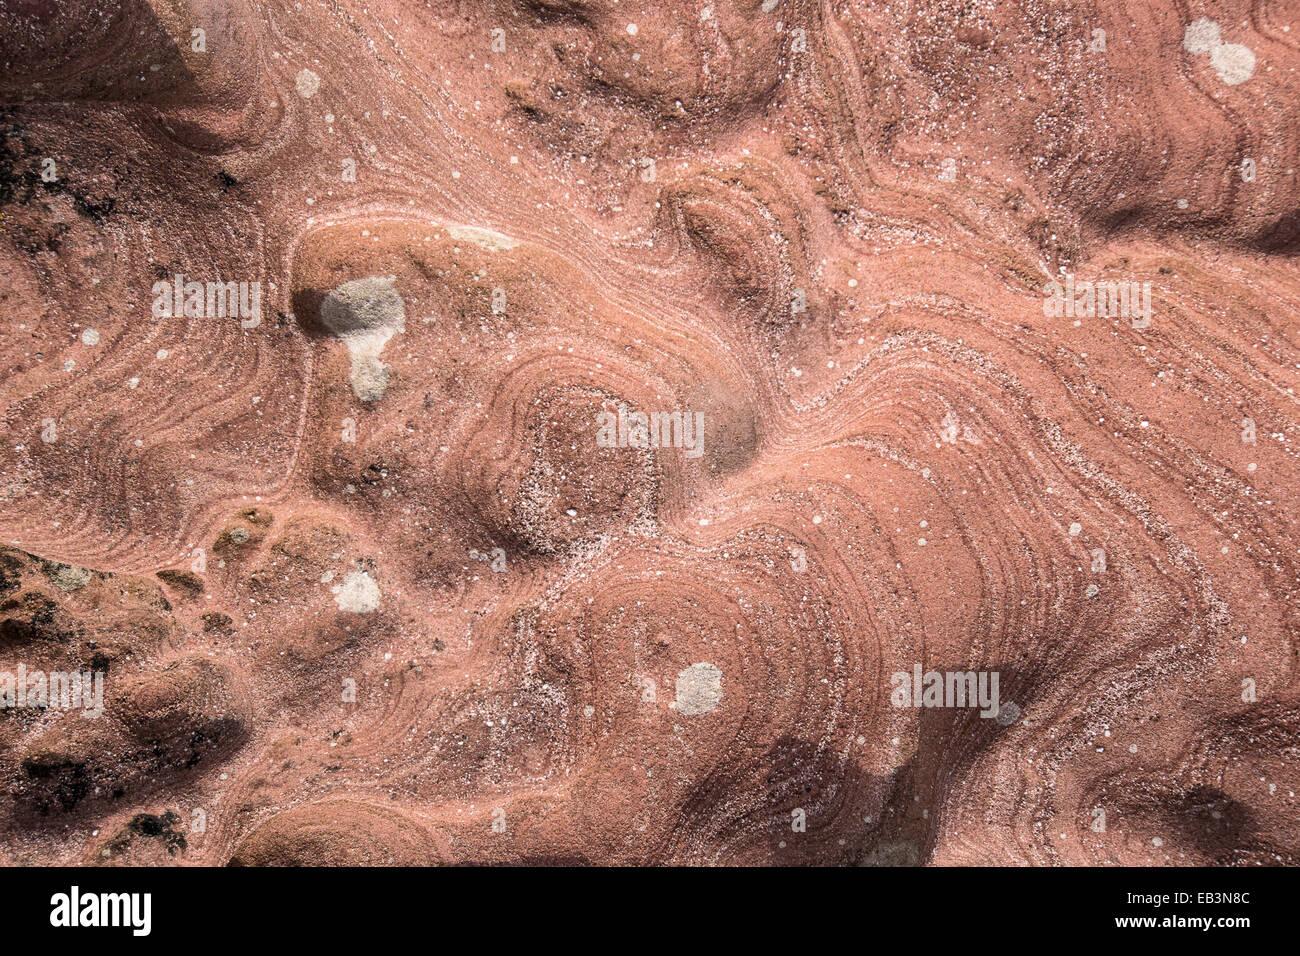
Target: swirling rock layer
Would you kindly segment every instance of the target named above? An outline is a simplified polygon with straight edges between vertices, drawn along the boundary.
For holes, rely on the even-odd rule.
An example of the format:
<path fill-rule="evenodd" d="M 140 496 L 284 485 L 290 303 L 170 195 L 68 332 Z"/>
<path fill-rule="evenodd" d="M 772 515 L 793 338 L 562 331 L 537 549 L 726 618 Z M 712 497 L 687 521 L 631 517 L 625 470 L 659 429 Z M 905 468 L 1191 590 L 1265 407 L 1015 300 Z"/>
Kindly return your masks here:
<path fill-rule="evenodd" d="M 0 416 L 0 672 L 102 674 L 102 715 L 44 703 L 0 707 L 0 862 L 158 864 L 1298 864 L 1300 860 L 1298 414 L 1300 7 L 1282 0 L 1151 1 L 1138 10 L 1086 3 L 522 0 L 295 3 L 225 0 L 10 0 L 0 5 Z M 896 674 L 997 674 L 997 717 L 976 708 L 896 706 Z M 1050 282 L 1145 287 L 1118 314 L 1052 298 Z M 639 441 L 636 414 L 680 412 L 661 442 Z"/>

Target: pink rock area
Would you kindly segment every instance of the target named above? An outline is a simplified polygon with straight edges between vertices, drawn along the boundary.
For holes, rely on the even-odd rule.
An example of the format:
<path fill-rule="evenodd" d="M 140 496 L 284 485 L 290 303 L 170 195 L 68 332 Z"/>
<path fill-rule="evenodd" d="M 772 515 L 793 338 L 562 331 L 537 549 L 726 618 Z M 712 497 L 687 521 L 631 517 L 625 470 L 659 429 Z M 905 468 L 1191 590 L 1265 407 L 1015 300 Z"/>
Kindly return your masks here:
<path fill-rule="evenodd" d="M 1299 588 L 1300 6 L 1290 0 L 1153 0 L 1140 4 L 732 0 L 6 0 L 0 3 L 0 749 L 0 864 L 1292 864 L 1300 862 Z"/>

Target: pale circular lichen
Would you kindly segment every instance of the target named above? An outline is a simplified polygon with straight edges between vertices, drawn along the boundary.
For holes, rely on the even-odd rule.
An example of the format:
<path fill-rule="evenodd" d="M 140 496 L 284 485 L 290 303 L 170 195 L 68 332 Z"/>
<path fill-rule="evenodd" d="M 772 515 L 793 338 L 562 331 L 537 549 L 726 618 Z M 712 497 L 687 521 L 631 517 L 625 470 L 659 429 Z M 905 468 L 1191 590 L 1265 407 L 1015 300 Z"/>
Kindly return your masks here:
<path fill-rule="evenodd" d="M 338 607 L 342 611 L 365 614 L 376 610 L 380 604 L 381 594 L 377 584 L 368 572 L 361 570 L 348 572 L 342 584 L 336 585 L 331 589 Z"/>
<path fill-rule="evenodd" d="M 702 662 L 691 665 L 680 672 L 676 680 L 676 710 L 683 715 L 697 715 L 712 712 L 722 703 L 722 671 L 712 663 Z"/>

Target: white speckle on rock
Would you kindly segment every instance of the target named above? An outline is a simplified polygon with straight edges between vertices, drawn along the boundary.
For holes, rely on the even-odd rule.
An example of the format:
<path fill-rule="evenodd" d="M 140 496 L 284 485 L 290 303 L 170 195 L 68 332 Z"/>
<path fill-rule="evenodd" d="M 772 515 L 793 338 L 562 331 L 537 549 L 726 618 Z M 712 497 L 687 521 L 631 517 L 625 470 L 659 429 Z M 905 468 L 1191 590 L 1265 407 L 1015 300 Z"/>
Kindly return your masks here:
<path fill-rule="evenodd" d="M 331 589 L 340 610 L 361 614 L 371 613 L 379 606 L 381 595 L 377 584 L 367 571 L 352 571 L 346 575 L 341 585 L 336 585 Z"/>
<path fill-rule="evenodd" d="M 81 340 L 85 345 L 92 346 L 98 345 L 100 341 L 100 333 L 96 330 L 92 328 L 85 328 L 81 334 Z"/>
<path fill-rule="evenodd" d="M 676 710 L 683 715 L 699 715 L 715 711 L 722 701 L 722 671 L 712 663 L 702 662 L 691 665 L 679 673 L 676 680 Z"/>

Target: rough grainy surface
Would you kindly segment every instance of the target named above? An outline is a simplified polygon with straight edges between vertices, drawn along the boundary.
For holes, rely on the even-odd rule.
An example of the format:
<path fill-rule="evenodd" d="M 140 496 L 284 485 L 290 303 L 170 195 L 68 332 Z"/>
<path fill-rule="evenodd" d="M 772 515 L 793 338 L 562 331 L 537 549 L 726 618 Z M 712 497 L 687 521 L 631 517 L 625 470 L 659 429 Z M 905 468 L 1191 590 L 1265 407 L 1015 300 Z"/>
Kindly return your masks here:
<path fill-rule="evenodd" d="M 1300 428 L 1297 413 L 1300 216 L 1300 4 L 1294 1 L 721 0 L 0 0 L 0 671 L 102 673 L 103 715 L 50 704 L 0 707 L 0 863 L 1299 864 Z M 914 669 L 998 675 L 1001 709 L 894 706 L 892 675 Z M 1146 285 L 1150 311 L 1052 314 L 1049 280 Z M 701 414 L 702 436 L 654 448 L 596 421 L 659 411 Z M 186 305 L 185 282 L 237 285 Z"/>

